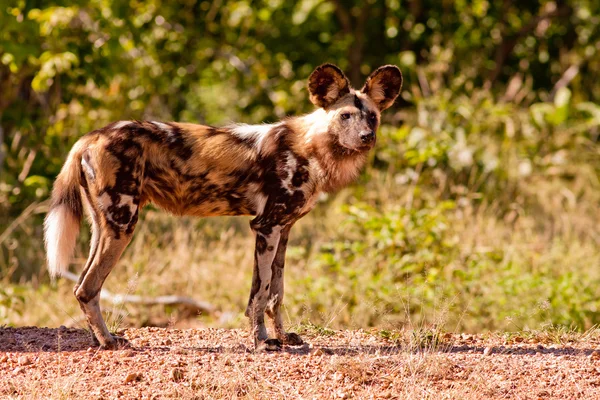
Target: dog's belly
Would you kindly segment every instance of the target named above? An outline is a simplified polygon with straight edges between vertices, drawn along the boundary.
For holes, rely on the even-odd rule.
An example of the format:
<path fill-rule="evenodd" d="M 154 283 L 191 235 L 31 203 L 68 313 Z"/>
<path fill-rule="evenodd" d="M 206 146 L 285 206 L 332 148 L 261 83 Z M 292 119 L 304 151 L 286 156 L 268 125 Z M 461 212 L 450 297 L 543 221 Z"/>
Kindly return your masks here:
<path fill-rule="evenodd" d="M 213 181 L 204 176 L 200 176 L 192 179 L 183 179 L 174 175 L 169 171 L 166 175 L 146 177 L 143 184 L 143 203 L 150 202 L 165 210 L 177 215 L 189 215 L 201 217 L 212 216 L 223 216 L 254 215 L 265 206 L 263 196 L 255 188 L 259 185 L 242 183 L 237 185 L 223 184 Z"/>

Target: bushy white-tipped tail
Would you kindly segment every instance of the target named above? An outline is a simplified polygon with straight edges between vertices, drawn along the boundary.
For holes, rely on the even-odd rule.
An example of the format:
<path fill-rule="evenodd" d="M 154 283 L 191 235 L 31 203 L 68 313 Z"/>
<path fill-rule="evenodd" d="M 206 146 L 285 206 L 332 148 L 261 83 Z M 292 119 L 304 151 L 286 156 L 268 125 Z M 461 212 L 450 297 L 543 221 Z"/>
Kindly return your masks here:
<path fill-rule="evenodd" d="M 80 223 L 79 219 L 66 204 L 60 204 L 48 212 L 44 222 L 44 235 L 48 270 L 52 279 L 63 274 L 67 270 L 74 251 L 79 230 Z"/>
<path fill-rule="evenodd" d="M 81 156 L 85 143 L 80 141 L 75 144 L 55 181 L 52 192 L 49 211 L 44 222 L 44 238 L 47 260 L 47 265 L 50 275 L 53 279 L 66 271 L 74 251 L 83 211 L 80 182 L 81 178 Z"/>

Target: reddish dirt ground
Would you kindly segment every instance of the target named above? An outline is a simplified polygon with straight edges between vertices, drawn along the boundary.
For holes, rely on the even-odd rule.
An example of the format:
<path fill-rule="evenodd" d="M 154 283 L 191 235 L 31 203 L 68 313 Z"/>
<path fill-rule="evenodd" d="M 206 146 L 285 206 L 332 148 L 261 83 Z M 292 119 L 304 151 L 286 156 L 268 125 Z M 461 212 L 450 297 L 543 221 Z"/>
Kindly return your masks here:
<path fill-rule="evenodd" d="M 253 353 L 249 333 L 243 330 L 207 329 L 172 329 L 156 328 L 126 329 L 118 332 L 130 340 L 130 347 L 112 351 L 101 351 L 93 347 L 87 331 L 71 328 L 4 328 L 0 329 L 0 398 L 120 399 L 202 398 L 319 399 L 351 398 L 452 399 L 600 399 L 600 339 L 588 337 L 570 341 L 559 340 L 555 343 L 547 337 L 509 337 L 498 335 L 481 336 L 446 334 L 434 345 L 421 341 L 425 349 L 405 341 L 386 340 L 378 331 L 337 331 L 320 334 L 316 331 L 302 334 L 307 344 L 297 347 L 285 347 L 279 352 Z"/>

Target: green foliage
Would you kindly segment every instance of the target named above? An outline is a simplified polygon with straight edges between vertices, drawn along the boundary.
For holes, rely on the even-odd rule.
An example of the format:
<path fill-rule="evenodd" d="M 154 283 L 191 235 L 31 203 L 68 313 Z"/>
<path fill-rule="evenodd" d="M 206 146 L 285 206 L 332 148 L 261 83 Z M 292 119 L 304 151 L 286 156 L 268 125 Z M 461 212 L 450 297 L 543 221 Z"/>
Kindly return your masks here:
<path fill-rule="evenodd" d="M 442 293 L 436 292 L 435 287 L 423 286 L 427 282 L 435 282 L 447 259 L 447 254 L 453 247 L 452 239 L 447 236 L 447 222 L 443 212 L 454 207 L 453 202 L 448 201 L 433 205 L 407 209 L 403 207 L 380 211 L 374 208 L 359 204 L 347 208 L 345 223 L 341 228 L 342 238 L 323 246 L 320 251 L 319 263 L 324 273 L 320 274 L 323 280 L 328 276 L 335 276 L 340 296 L 350 309 L 363 303 L 376 304 L 386 312 L 402 314 L 406 305 L 399 302 L 397 288 L 405 285 L 420 291 L 418 295 L 433 303 Z M 409 307 L 419 307 L 417 303 Z M 317 287 L 311 290 L 321 290 Z"/>

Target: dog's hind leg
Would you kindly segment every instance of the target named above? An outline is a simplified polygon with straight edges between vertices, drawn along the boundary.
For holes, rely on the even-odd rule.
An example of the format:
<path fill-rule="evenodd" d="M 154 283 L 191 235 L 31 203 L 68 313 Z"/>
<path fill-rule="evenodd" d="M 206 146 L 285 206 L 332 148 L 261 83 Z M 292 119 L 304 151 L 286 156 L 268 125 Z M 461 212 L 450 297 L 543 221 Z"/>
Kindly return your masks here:
<path fill-rule="evenodd" d="M 94 335 L 102 348 L 109 349 L 115 349 L 119 343 L 124 341 L 124 339 L 113 336 L 109 331 L 102 317 L 99 302 L 102 285 L 131 239 L 131 234 L 127 235 L 123 233 L 118 237 L 112 232 L 104 232 L 101 233 L 95 255 L 88 268 L 75 291 L 75 295 Z"/>
<path fill-rule="evenodd" d="M 100 217 L 98 211 L 90 200 L 89 190 L 86 187 L 84 191 L 85 195 L 83 196 L 84 202 L 88 214 L 91 227 L 91 233 L 90 252 L 84 268 L 80 275 L 80 278 L 74 287 L 73 292 L 76 296 L 78 290 L 93 262 L 99 247 L 101 227 L 99 221 Z M 91 325 L 88 322 L 88 326 L 93 340 L 97 345 L 99 342 L 95 335 Z M 82 306 L 81 308 L 85 316 L 85 310 Z"/>
<path fill-rule="evenodd" d="M 98 233 L 96 246 L 92 245 L 92 252 L 85 269 L 75 290 L 75 295 L 92 331 L 102 348 L 116 348 L 119 338 L 111 335 L 102 317 L 99 302 L 102 285 L 131 239 L 138 217 L 138 208 L 139 202 L 136 196 L 109 191 L 105 191 L 101 196 L 90 196 L 92 224 Z"/>

